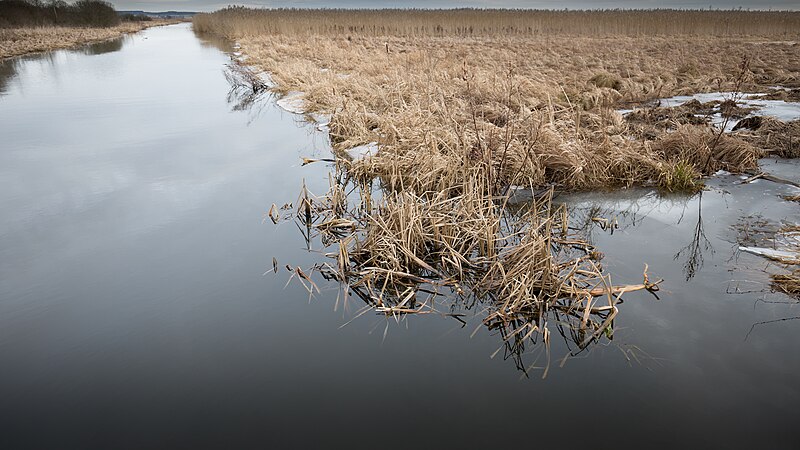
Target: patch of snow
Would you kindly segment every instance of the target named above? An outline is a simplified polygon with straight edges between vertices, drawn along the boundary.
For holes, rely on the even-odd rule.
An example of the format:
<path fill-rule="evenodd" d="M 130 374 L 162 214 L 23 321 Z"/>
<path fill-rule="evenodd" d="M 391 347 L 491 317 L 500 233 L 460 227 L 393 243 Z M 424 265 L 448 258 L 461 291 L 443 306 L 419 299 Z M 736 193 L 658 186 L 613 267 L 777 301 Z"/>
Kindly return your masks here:
<path fill-rule="evenodd" d="M 265 72 L 262 72 L 258 74 L 258 78 L 270 89 L 276 86 L 275 82 L 269 73 Z"/>
<path fill-rule="evenodd" d="M 766 257 L 771 259 L 780 260 L 800 260 L 800 254 L 790 251 L 775 250 L 775 249 L 756 247 L 750 247 L 740 246 L 739 250 L 757 255 Z"/>
<path fill-rule="evenodd" d="M 736 102 L 738 106 L 756 108 L 746 117 L 757 116 L 770 116 L 784 122 L 800 119 L 800 102 L 788 102 L 780 100 L 773 100 L 757 99 L 761 94 L 739 94 Z M 712 92 L 689 95 L 683 95 L 660 99 L 659 106 L 664 107 L 677 107 L 694 99 L 702 103 L 714 101 L 723 101 L 733 99 L 735 92 Z M 726 121 L 719 112 L 709 116 L 713 125 L 719 127 Z M 730 132 L 738 122 L 738 119 L 729 119 L 724 130 Z M 622 109 L 617 111 L 624 115 L 634 111 L 629 109 Z M 706 117 L 700 114 L 694 115 L 700 117 Z M 787 89 L 780 87 L 773 87 L 776 88 Z"/>
<path fill-rule="evenodd" d="M 275 102 L 279 107 L 291 113 L 296 114 L 303 114 L 305 110 L 304 94 L 300 92 L 290 92 L 285 96 Z"/>
<path fill-rule="evenodd" d="M 378 153 L 379 147 L 377 142 L 372 142 L 367 144 L 355 147 L 345 151 L 354 161 L 360 160 L 368 157 L 373 156 Z"/>

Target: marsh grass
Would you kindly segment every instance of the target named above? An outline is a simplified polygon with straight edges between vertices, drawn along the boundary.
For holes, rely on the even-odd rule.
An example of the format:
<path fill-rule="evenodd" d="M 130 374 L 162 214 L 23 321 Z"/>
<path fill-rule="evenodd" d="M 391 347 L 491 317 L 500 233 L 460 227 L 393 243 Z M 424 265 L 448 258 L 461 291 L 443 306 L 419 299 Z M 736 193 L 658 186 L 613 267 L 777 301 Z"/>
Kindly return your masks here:
<path fill-rule="evenodd" d="M 752 170 L 762 152 L 730 135 L 715 135 L 707 120 L 659 119 L 664 127 L 630 122 L 614 110 L 622 104 L 689 92 L 738 88 L 756 90 L 778 84 L 800 83 L 794 67 L 800 60 L 800 53 L 793 44 L 739 37 L 724 40 L 684 34 L 648 38 L 621 36 L 564 38 L 569 28 L 553 34 L 504 34 L 497 31 L 463 36 L 443 26 L 441 35 L 376 35 L 360 29 L 346 35 L 328 34 L 299 19 L 306 13 L 311 22 L 335 24 L 344 19 L 335 11 L 255 11 L 237 8 L 195 18 L 195 28 L 238 39 L 251 65 L 270 74 L 278 94 L 301 92 L 305 112 L 330 115 L 330 139 L 339 152 L 375 141 L 381 147 L 378 156 L 351 168 L 365 176 L 388 180 L 387 186 L 409 188 L 419 191 L 436 191 L 462 181 L 466 169 L 479 162 L 489 165 L 493 185 L 553 186 L 574 190 L 670 182 L 666 189 L 697 188 L 691 183 L 673 183 L 677 162 L 692 164 L 699 175 L 710 175 L 720 168 L 735 172 Z M 263 30 L 246 31 L 239 26 L 243 20 L 268 23 Z M 747 68 L 746 78 L 741 77 L 742 55 L 758 54 Z M 484 20 L 504 20 L 510 16 L 487 11 Z M 406 20 L 403 11 L 388 11 L 384 15 Z M 373 16 L 355 11 L 352 21 Z M 610 15 L 597 12 L 593 17 L 601 23 Z M 627 16 L 631 20 L 649 16 L 643 12 Z M 409 21 L 420 16 L 417 12 L 407 12 Z M 680 139 L 670 136 L 678 128 Z M 436 21 L 445 17 L 431 12 Z"/>
<path fill-rule="evenodd" d="M 677 94 L 738 88 L 757 89 L 800 82 L 794 67 L 800 60 L 796 45 L 782 40 L 798 34 L 796 28 L 782 28 L 781 21 L 795 21 L 799 15 L 707 15 L 700 13 L 563 13 L 476 12 L 354 11 L 251 10 L 236 8 L 194 18 L 195 29 L 237 39 L 250 65 L 271 75 L 275 94 L 301 98 L 305 113 L 327 116 L 330 139 L 337 161 L 328 194 L 318 198 L 303 190 L 294 216 L 310 245 L 318 239 L 330 259 L 311 269 L 291 273 L 314 295 L 313 273 L 341 283 L 344 300 L 354 295 L 365 304 L 358 314 L 373 312 L 397 319 L 414 314 L 441 314 L 463 320 L 452 312 L 454 302 L 482 309 L 484 326 L 501 334 L 507 352 L 521 369 L 524 342 L 548 342 L 555 329 L 580 352 L 593 342 L 612 336 L 621 294 L 635 290 L 657 291 L 659 281 L 649 281 L 646 265 L 641 285 L 614 286 L 600 263 L 601 253 L 569 227 L 566 209 L 552 205 L 552 190 L 578 190 L 658 184 L 670 191 L 701 189 L 700 177 L 722 169 L 737 173 L 755 168 L 762 151 L 736 137 L 717 131 L 706 123 L 671 122 L 642 139 L 615 108 Z M 377 154 L 353 159 L 347 151 L 362 145 L 377 145 Z M 755 52 L 759 54 L 741 78 L 741 56 Z M 529 192 L 531 202 L 510 202 L 512 192 Z M 705 19 L 729 19 L 723 30 Z M 774 36 L 768 39 L 741 36 L 761 33 Z M 661 18 L 676 19 L 666 25 L 654 25 Z M 713 40 L 717 33 L 733 37 Z M 748 19 L 731 27 L 737 17 Z"/>
<path fill-rule="evenodd" d="M 743 35 L 786 36 L 796 35 L 800 25 L 800 13 L 787 11 L 735 11 L 639 10 L 594 10 L 590 11 L 495 9 L 460 9 L 442 10 L 358 9 L 265 9 L 259 10 L 242 7 L 229 7 L 215 13 L 196 15 L 195 22 L 200 29 L 211 31 L 222 31 L 230 37 L 252 36 L 267 34 L 311 34 L 341 36 L 355 35 L 368 36 L 477 36 L 522 35 L 528 36 L 545 35 L 598 36 L 684 35 L 736 36 Z"/>
<path fill-rule="evenodd" d="M 624 293 L 641 290 L 657 291 L 660 281 L 650 282 L 645 268 L 642 285 L 614 286 L 599 262 L 602 255 L 569 227 L 565 205 L 555 207 L 552 202 L 552 188 L 534 195 L 531 201 L 520 204 L 510 204 L 510 194 L 496 195 L 486 171 L 474 168 L 462 183 L 447 190 L 416 193 L 409 190 L 388 190 L 375 197 L 372 184 L 352 178 L 350 161 L 339 159 L 327 194 L 317 198 L 303 188 L 293 216 L 310 241 L 318 242 L 326 249 L 329 259 L 303 274 L 318 273 L 341 284 L 343 298 L 356 297 L 365 304 L 358 315 L 371 311 L 398 320 L 409 315 L 436 314 L 462 321 L 463 316 L 452 312 L 459 305 L 467 305 L 482 312 L 482 325 L 501 334 L 506 354 L 526 373 L 530 368 L 523 363 L 526 342 L 548 344 L 555 329 L 571 344 L 572 354 L 580 353 L 592 343 L 612 337 L 619 303 Z M 303 282 L 311 295 L 316 289 L 310 282 Z"/>

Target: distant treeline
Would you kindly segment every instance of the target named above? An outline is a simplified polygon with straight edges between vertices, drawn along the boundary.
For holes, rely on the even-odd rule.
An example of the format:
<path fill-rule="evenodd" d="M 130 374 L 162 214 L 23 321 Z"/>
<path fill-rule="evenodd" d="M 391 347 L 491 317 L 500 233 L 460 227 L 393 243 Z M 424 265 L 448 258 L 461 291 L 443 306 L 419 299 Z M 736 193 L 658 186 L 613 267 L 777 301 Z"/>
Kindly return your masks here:
<path fill-rule="evenodd" d="M 55 26 L 111 27 L 120 24 L 120 18 L 113 6 L 108 2 L 97 0 L 79 0 L 71 4 L 61 0 L 0 0 L 0 27 Z"/>
<path fill-rule="evenodd" d="M 123 21 L 132 21 L 130 22 L 139 21 L 152 21 L 153 18 L 145 14 L 122 13 L 124 14 L 120 14 L 120 19 Z"/>
<path fill-rule="evenodd" d="M 363 9 L 359 10 L 337 9 L 252 9 L 238 6 L 226 8 L 211 14 L 197 14 L 193 19 L 195 29 L 230 37 L 279 34 L 363 35 L 370 36 L 476 36 L 507 35 L 640 36 L 663 35 L 736 36 L 747 35 L 774 36 L 795 36 L 800 34 L 800 12 L 776 11 L 711 10 L 558 10 L 484 9 L 429 10 L 411 9 Z"/>

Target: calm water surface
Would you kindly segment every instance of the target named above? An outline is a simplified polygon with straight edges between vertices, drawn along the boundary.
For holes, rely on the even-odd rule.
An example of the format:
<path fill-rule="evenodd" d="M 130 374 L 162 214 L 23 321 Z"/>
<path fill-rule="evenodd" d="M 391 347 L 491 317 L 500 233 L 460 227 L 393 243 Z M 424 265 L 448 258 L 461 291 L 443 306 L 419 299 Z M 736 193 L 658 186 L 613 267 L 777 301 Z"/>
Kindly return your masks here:
<path fill-rule="evenodd" d="M 386 319 L 368 314 L 343 327 L 353 312 L 333 309 L 337 287 L 329 285 L 312 301 L 298 283 L 287 284 L 287 272 L 265 275 L 275 256 L 280 264 L 309 266 L 323 258 L 305 251 L 300 233 L 290 221 L 277 226 L 262 221 L 270 205 L 296 201 L 303 179 L 314 193 L 326 191 L 328 168 L 320 164 L 300 167 L 300 157 L 330 157 L 326 136 L 266 101 L 247 111 L 231 111 L 223 69 L 230 60 L 225 44 L 195 36 L 188 25 L 154 28 L 124 39 L 86 48 L 0 62 L 0 448 L 435 448 L 588 446 L 592 448 L 711 447 L 797 448 L 800 431 L 800 319 L 754 324 L 800 315 L 800 304 L 764 289 L 770 264 L 757 256 L 737 253 L 735 225 L 745 216 L 773 221 L 800 222 L 797 206 L 779 199 L 793 188 L 763 181 L 741 186 L 735 176 L 718 176 L 702 196 L 663 198 L 644 190 L 559 196 L 572 207 L 576 221 L 594 216 L 617 217 L 621 227 L 612 234 L 590 224 L 591 238 L 606 255 L 604 262 L 615 283 L 639 283 L 644 262 L 652 275 L 665 278 L 659 301 L 647 293 L 627 294 L 621 308 L 614 340 L 559 365 L 567 344 L 554 337 L 550 372 L 544 380 L 537 369 L 526 379 L 500 351 L 500 337 L 480 327 L 480 317 L 469 318 L 467 327 L 447 317 L 421 316 L 386 326 Z M 796 163 L 765 160 L 765 165 L 782 176 L 799 178 Z M 546 365 L 546 355 L 533 348 L 525 364 Z"/>

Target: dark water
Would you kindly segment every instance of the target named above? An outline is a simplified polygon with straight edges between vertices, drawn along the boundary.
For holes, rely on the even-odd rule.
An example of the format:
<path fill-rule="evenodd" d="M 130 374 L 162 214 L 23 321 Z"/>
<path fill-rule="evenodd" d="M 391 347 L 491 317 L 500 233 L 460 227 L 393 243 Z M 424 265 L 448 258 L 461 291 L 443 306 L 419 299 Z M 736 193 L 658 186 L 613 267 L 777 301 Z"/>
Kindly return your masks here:
<path fill-rule="evenodd" d="M 198 39 L 187 25 L 156 28 L 93 50 L 52 53 L 0 63 L 0 448 L 436 448 L 588 446 L 593 448 L 708 447 L 797 448 L 800 431 L 800 319 L 756 324 L 800 315 L 800 304 L 765 288 L 765 269 L 778 270 L 761 257 L 737 252 L 735 224 L 744 216 L 798 222 L 798 207 L 780 199 L 791 187 L 763 181 L 739 186 L 737 176 L 717 177 L 702 196 L 663 198 L 644 190 L 562 196 L 577 217 L 617 217 L 621 227 L 613 233 L 589 226 L 615 284 L 640 282 L 644 262 L 653 276 L 666 278 L 658 301 L 647 293 L 625 294 L 614 339 L 560 365 L 566 343 L 554 337 L 548 376 L 535 369 L 527 379 L 499 352 L 500 338 L 480 326 L 480 317 L 469 318 L 467 327 L 449 318 L 420 315 L 397 323 L 367 314 L 342 327 L 354 314 L 334 308 L 337 287 L 323 284 L 323 294 L 313 299 L 286 273 L 262 275 L 273 263 L 309 266 L 323 257 L 306 251 L 299 232 L 290 221 L 277 226 L 262 221 L 271 204 L 296 201 L 303 178 L 313 193 L 325 193 L 328 169 L 321 164 L 299 167 L 300 157 L 328 156 L 326 137 L 268 102 L 249 111 L 231 111 L 222 69 L 229 60 L 224 43 Z M 797 165 L 790 162 L 764 162 L 782 176 L 797 177 Z M 546 354 L 532 347 L 525 364 L 545 366 Z M 748 293 L 726 294 L 737 286 Z"/>

